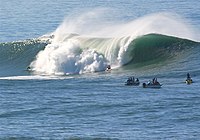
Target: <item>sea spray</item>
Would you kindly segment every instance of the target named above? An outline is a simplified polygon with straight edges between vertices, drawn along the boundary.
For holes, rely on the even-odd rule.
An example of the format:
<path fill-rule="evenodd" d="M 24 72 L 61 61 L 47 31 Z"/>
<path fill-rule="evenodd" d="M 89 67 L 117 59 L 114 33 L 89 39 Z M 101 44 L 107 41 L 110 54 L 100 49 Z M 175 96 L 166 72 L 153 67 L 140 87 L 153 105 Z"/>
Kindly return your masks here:
<path fill-rule="evenodd" d="M 127 21 L 120 21 L 114 18 L 113 16 L 113 20 L 106 21 L 110 18 L 105 17 L 112 14 L 113 13 L 107 14 L 106 13 L 105 15 L 106 11 L 99 10 L 94 10 L 89 12 L 83 13 L 78 16 L 65 18 L 61 25 L 57 28 L 53 34 L 55 35 L 55 39 L 56 41 L 60 41 L 64 40 L 65 36 L 68 36 L 68 34 L 76 33 L 82 36 L 96 37 L 99 38 L 121 38 L 127 36 L 131 36 L 133 39 L 139 36 L 140 36 L 153 33 L 160 34 L 182 38 L 189 39 L 194 41 L 198 41 L 200 39 L 199 38 L 196 34 L 195 30 L 191 27 L 185 19 L 178 15 L 177 14 L 164 12 L 149 14 L 139 18 Z"/>

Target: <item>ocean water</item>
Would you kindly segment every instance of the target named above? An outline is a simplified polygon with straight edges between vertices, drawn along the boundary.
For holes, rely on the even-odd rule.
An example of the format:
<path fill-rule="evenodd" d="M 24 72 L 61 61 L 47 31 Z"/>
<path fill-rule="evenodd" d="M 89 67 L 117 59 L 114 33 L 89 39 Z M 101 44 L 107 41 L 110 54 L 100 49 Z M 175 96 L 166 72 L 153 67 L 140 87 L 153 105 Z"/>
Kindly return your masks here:
<path fill-rule="evenodd" d="M 0 0 L 0 139 L 5 140 L 34 140 L 39 139 L 44 140 L 55 139 L 102 140 L 106 139 L 113 140 L 175 139 L 188 140 L 199 139 L 200 123 L 200 53 L 200 1 L 171 1 L 155 0 L 151 1 L 137 0 L 130 1 L 126 0 L 95 1 L 65 0 L 50 1 L 50 0 L 29 1 L 23 0 Z M 143 88 L 141 83 L 145 83 L 156 77 L 162 85 L 160 89 Z M 125 86 L 126 79 L 132 76 L 139 78 L 140 86 Z M 189 72 L 194 82 L 189 85 L 185 83 L 187 73 Z M 112 71 L 105 71 L 107 65 L 111 65 Z"/>

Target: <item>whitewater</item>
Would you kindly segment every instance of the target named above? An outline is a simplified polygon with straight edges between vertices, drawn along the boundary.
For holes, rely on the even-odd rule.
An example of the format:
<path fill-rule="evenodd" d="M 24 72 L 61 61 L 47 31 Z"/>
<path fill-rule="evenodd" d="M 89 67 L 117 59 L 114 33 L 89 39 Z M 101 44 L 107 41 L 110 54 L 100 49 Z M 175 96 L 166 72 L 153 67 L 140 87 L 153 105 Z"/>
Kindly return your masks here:
<path fill-rule="evenodd" d="M 47 0 L 43 1 L 13 1 L 1 0 L 0 5 L 0 140 L 8 140 L 12 139 L 21 140 L 46 140 L 50 139 L 69 140 L 75 139 L 80 140 L 108 140 L 181 139 L 199 139 L 200 123 L 200 85 L 200 58 L 199 54 L 200 48 L 199 28 L 200 22 L 199 9 L 200 3 L 196 1 L 166 1 L 160 0 L 146 1 L 136 0 L 130 1 L 124 0 L 96 1 L 92 0 L 88 1 L 66 1 L 62 0 L 54 1 Z M 155 77 L 163 86 L 159 89 L 142 88 L 142 84 L 147 82 Z M 126 86 L 125 83 L 129 77 L 139 78 L 140 86 Z M 185 82 L 187 74 L 189 72 L 194 82 L 188 86 Z M 107 71 L 107 66 L 111 66 L 111 70 Z"/>

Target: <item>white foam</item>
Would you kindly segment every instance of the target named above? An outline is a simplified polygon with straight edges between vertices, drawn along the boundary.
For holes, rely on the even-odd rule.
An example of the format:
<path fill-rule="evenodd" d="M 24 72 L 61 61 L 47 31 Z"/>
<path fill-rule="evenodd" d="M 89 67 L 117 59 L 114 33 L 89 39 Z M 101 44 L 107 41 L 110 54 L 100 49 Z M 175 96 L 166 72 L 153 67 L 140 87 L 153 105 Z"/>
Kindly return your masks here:
<path fill-rule="evenodd" d="M 74 39 L 70 39 L 62 43 L 54 43 L 49 45 L 42 51 L 38 54 L 36 60 L 32 62 L 30 66 L 32 70 L 40 73 L 49 74 L 67 74 L 65 75 L 74 74 L 79 74 L 83 73 L 101 71 L 106 69 L 107 63 L 106 59 L 100 54 L 93 50 L 88 49 L 84 50 L 82 50 L 80 45 L 78 41 Z"/>
<path fill-rule="evenodd" d="M 71 77 L 66 76 L 68 77 L 64 76 L 66 77 L 62 76 L 64 77 L 57 76 L 51 76 L 47 75 L 45 76 L 35 75 L 32 75 L 28 76 L 12 76 L 4 77 L 0 77 L 0 80 L 46 80 L 61 79 L 69 79 L 73 77 Z"/>

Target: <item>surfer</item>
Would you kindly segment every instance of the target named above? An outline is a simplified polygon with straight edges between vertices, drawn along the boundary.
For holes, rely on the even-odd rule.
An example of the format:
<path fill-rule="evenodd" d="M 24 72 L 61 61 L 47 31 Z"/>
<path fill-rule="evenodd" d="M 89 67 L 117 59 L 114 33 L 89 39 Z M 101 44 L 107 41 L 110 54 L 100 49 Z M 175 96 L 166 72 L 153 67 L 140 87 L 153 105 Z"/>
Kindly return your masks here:
<path fill-rule="evenodd" d="M 189 73 L 187 73 L 187 77 L 186 82 L 187 84 L 191 84 L 193 82 L 191 77 Z"/>
<path fill-rule="evenodd" d="M 27 71 L 31 71 L 31 67 L 29 65 L 27 68 Z"/>
<path fill-rule="evenodd" d="M 110 71 L 111 70 L 111 66 L 109 65 L 107 65 L 106 71 Z"/>
<path fill-rule="evenodd" d="M 191 79 L 189 72 L 188 74 L 187 72 L 187 79 Z"/>
<path fill-rule="evenodd" d="M 157 80 L 157 78 L 153 78 L 152 82 L 154 85 L 158 85 L 159 83 Z"/>
<path fill-rule="evenodd" d="M 138 78 L 136 78 L 136 81 L 134 77 L 129 77 L 125 83 L 125 85 L 131 85 L 138 86 L 140 83 Z"/>

